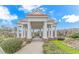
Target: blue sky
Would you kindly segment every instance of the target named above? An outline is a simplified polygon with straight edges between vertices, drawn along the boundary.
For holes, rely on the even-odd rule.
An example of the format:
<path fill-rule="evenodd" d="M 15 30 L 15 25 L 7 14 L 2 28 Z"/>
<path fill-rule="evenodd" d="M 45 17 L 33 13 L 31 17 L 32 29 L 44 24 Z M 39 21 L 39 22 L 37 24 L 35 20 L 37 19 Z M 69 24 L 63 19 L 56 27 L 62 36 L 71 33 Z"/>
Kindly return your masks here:
<path fill-rule="evenodd" d="M 28 5 L 30 6 L 26 5 L 25 6 L 23 5 L 1 5 L 0 8 L 0 25 L 9 26 L 16 26 L 16 23 L 26 17 L 28 13 L 32 11 L 33 9 L 38 8 L 42 9 L 44 11 L 42 12 L 46 14 L 50 17 L 48 18 L 54 19 L 52 18 L 57 18 L 55 20 L 58 22 L 57 27 L 58 29 L 71 28 L 79 28 L 79 5 Z"/>

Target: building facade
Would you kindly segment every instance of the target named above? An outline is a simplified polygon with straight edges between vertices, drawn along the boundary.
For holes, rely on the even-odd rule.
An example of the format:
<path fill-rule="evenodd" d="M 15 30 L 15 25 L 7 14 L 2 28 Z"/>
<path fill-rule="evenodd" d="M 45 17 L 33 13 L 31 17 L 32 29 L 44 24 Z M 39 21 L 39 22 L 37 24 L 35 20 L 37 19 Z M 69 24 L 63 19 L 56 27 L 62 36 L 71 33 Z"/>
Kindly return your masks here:
<path fill-rule="evenodd" d="M 48 15 L 41 13 L 43 12 L 39 9 L 37 9 L 33 10 L 30 14 L 28 14 L 26 18 L 18 22 L 17 25 L 18 26 L 17 29 L 17 38 L 23 38 L 32 39 L 34 37 L 38 36 L 44 39 L 53 38 L 57 37 L 57 33 L 56 28 L 57 23 L 54 19 L 50 19 L 48 16 Z"/>

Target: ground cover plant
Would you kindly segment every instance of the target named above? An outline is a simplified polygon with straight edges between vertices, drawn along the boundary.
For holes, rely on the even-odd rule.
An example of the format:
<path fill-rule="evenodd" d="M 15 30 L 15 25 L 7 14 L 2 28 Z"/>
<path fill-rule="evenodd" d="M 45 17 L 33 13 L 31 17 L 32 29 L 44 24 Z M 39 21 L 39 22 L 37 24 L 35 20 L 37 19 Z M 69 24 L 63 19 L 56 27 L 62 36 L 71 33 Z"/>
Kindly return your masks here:
<path fill-rule="evenodd" d="M 52 53 L 57 54 L 61 54 L 65 53 L 70 54 L 78 54 L 79 52 L 79 50 L 77 49 L 75 49 L 67 45 L 64 41 L 58 40 L 51 40 L 49 41 L 45 43 L 44 42 L 43 48 L 43 52 L 48 54 Z"/>

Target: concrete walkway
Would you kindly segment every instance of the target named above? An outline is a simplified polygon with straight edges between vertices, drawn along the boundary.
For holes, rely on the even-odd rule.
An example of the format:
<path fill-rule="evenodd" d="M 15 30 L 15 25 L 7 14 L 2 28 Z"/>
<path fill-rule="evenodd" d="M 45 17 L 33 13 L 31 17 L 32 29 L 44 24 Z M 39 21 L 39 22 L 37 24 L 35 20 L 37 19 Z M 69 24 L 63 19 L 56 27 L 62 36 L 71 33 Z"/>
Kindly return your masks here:
<path fill-rule="evenodd" d="M 42 50 L 43 51 L 42 49 L 43 41 L 42 42 L 40 38 L 34 38 L 32 42 L 29 44 L 27 44 L 27 45 L 17 52 L 15 53 L 18 54 L 43 54 Z"/>

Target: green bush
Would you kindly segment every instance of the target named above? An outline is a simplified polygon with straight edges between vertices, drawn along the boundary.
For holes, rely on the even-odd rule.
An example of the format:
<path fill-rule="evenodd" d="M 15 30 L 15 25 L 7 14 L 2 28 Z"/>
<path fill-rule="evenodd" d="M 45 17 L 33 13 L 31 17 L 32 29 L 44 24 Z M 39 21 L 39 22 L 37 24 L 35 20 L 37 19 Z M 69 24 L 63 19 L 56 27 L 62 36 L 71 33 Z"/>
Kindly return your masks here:
<path fill-rule="evenodd" d="M 0 44 L 3 40 L 4 39 L 0 39 Z"/>
<path fill-rule="evenodd" d="M 47 54 L 51 54 L 53 52 L 52 47 L 51 49 L 49 44 L 44 44 L 43 47 L 43 53 Z"/>
<path fill-rule="evenodd" d="M 64 40 L 66 39 L 62 37 L 60 37 L 56 39 L 60 40 Z"/>
<path fill-rule="evenodd" d="M 0 45 L 5 52 L 6 53 L 13 53 L 17 51 L 21 48 L 22 42 L 21 40 L 17 39 L 9 39 L 4 41 L 0 44 Z"/>
<path fill-rule="evenodd" d="M 73 34 L 69 37 L 75 38 L 79 38 L 79 33 L 74 33 L 76 34 Z"/>
<path fill-rule="evenodd" d="M 0 45 L 1 43 L 2 42 L 4 41 L 4 38 L 0 36 Z"/>

